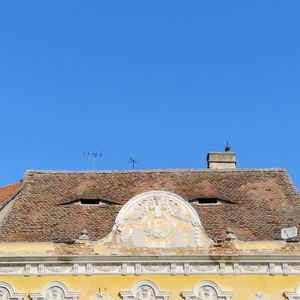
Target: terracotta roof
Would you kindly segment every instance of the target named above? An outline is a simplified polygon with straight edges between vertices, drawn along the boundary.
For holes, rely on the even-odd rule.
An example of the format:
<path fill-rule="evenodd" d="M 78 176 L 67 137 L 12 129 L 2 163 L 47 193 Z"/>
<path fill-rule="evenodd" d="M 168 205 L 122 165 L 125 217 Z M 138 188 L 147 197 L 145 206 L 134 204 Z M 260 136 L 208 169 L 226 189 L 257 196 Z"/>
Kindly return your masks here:
<path fill-rule="evenodd" d="M 229 226 L 240 240 L 269 240 L 280 239 L 280 228 L 296 225 L 300 228 L 300 199 L 298 193 L 284 169 L 246 169 L 218 170 L 178 169 L 180 170 L 110 171 L 96 171 L 92 172 L 72 171 L 27 171 L 24 177 L 24 184 L 22 190 L 11 201 L 11 207 L 0 225 L 0 241 L 64 241 L 78 238 L 82 229 L 87 229 L 91 240 L 101 239 L 111 231 L 116 217 L 123 204 L 136 195 L 143 192 L 154 190 L 168 191 L 177 194 L 187 201 L 212 198 L 222 200 L 220 205 L 200 205 L 192 204 L 198 213 L 204 228 L 210 237 L 214 239 L 223 239 L 226 230 Z M 75 204 L 81 199 L 101 199 L 107 205 L 96 206 Z"/>
<path fill-rule="evenodd" d="M 3 187 L 0 187 L 0 203 L 7 199 L 9 197 L 14 193 L 15 193 L 20 186 L 21 186 L 21 182 L 17 182 L 10 184 Z"/>

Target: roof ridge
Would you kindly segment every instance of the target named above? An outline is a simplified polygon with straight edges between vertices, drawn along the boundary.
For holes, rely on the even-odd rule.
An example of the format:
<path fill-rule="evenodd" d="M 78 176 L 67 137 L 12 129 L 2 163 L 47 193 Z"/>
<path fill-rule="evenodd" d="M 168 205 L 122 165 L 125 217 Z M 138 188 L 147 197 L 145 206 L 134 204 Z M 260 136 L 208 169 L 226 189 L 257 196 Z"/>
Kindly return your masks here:
<path fill-rule="evenodd" d="M 19 181 L 15 181 L 17 182 L 10 183 L 4 186 L 2 186 L 1 185 L 0 190 L 8 188 L 13 186 L 17 184 L 21 184 L 21 182 Z"/>
<path fill-rule="evenodd" d="M 139 169 L 129 170 L 131 169 L 117 170 L 38 170 L 30 169 L 26 170 L 24 176 L 35 173 L 40 174 L 64 174 L 68 173 L 81 174 L 89 174 L 96 173 L 94 174 L 113 173 L 150 173 L 163 172 L 167 173 L 174 172 L 186 172 L 197 173 L 204 172 L 202 173 L 211 172 L 216 172 L 220 173 L 225 172 L 278 172 L 278 171 L 282 172 L 286 172 L 286 168 L 250 168 L 228 169 L 199 169 L 187 168 L 169 169 Z"/>

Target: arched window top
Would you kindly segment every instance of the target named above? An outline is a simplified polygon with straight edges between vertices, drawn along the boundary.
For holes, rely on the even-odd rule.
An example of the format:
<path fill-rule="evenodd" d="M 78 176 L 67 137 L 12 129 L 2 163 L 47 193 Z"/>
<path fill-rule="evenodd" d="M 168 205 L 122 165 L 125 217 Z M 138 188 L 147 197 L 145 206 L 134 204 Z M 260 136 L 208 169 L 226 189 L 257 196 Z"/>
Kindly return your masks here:
<path fill-rule="evenodd" d="M 182 295 L 185 300 L 199 300 L 197 299 L 206 300 L 229 300 L 232 296 L 232 292 L 226 291 L 222 291 L 218 285 L 212 281 L 202 281 L 196 285 L 193 289 L 192 291 L 184 291 L 183 290 Z"/>
<path fill-rule="evenodd" d="M 151 281 L 147 280 L 142 280 L 137 283 L 133 286 L 131 290 L 120 291 L 120 295 L 122 299 L 127 300 L 141 300 L 145 299 L 154 300 L 165 300 L 169 298 L 170 293 L 165 291 L 161 291 L 157 285 Z"/>
<path fill-rule="evenodd" d="M 290 300 L 296 300 L 300 299 L 300 285 L 298 285 L 295 289 L 295 291 L 291 292 L 285 292 L 284 295 Z"/>
<path fill-rule="evenodd" d="M 44 286 L 41 292 L 31 293 L 30 294 L 30 299 L 35 300 L 76 300 L 79 296 L 80 292 L 70 292 L 66 285 L 61 282 L 57 281 L 53 281 Z"/>
<path fill-rule="evenodd" d="M 16 293 L 11 285 L 5 282 L 0 282 L 0 299 L 7 300 L 20 300 L 24 299 L 25 295 L 25 293 Z"/>

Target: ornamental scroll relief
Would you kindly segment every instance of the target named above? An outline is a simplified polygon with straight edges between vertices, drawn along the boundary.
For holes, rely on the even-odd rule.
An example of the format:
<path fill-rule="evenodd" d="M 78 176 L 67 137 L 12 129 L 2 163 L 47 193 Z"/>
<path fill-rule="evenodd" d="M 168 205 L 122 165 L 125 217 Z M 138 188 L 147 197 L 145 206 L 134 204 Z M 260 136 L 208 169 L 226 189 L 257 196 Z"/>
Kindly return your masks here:
<path fill-rule="evenodd" d="M 105 238 L 103 244 L 109 243 L 113 243 L 115 248 L 120 245 L 119 249 L 123 247 L 146 248 L 162 248 L 166 249 L 171 248 L 194 247 L 207 247 L 213 243 L 206 235 L 203 229 L 199 218 L 196 212 L 190 204 L 177 195 L 167 192 L 157 191 L 153 191 L 138 195 L 126 203 L 120 211 L 116 219 L 114 228 L 108 237 Z"/>

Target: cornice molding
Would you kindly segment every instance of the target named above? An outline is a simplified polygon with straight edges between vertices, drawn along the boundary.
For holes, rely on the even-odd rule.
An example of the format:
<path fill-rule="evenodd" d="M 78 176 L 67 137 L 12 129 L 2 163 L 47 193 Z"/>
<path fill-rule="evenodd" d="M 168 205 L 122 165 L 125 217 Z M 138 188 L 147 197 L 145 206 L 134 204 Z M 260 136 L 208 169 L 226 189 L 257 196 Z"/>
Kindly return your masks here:
<path fill-rule="evenodd" d="M 84 275 L 88 276 L 105 274 L 120 275 L 165 274 L 172 275 L 185 274 L 183 275 L 200 274 L 231 274 L 235 275 L 242 274 L 262 274 L 275 275 L 279 274 L 284 275 L 295 274 L 300 275 L 300 256 L 218 256 L 214 257 L 208 256 L 195 256 L 191 257 L 185 256 L 159 257 L 145 256 L 146 257 L 136 256 L 111 257 L 79 256 L 59 256 L 55 257 L 46 257 L 0 258 L 0 275 L 23 275 L 28 276 L 35 275 L 39 276 L 56 275 Z"/>

